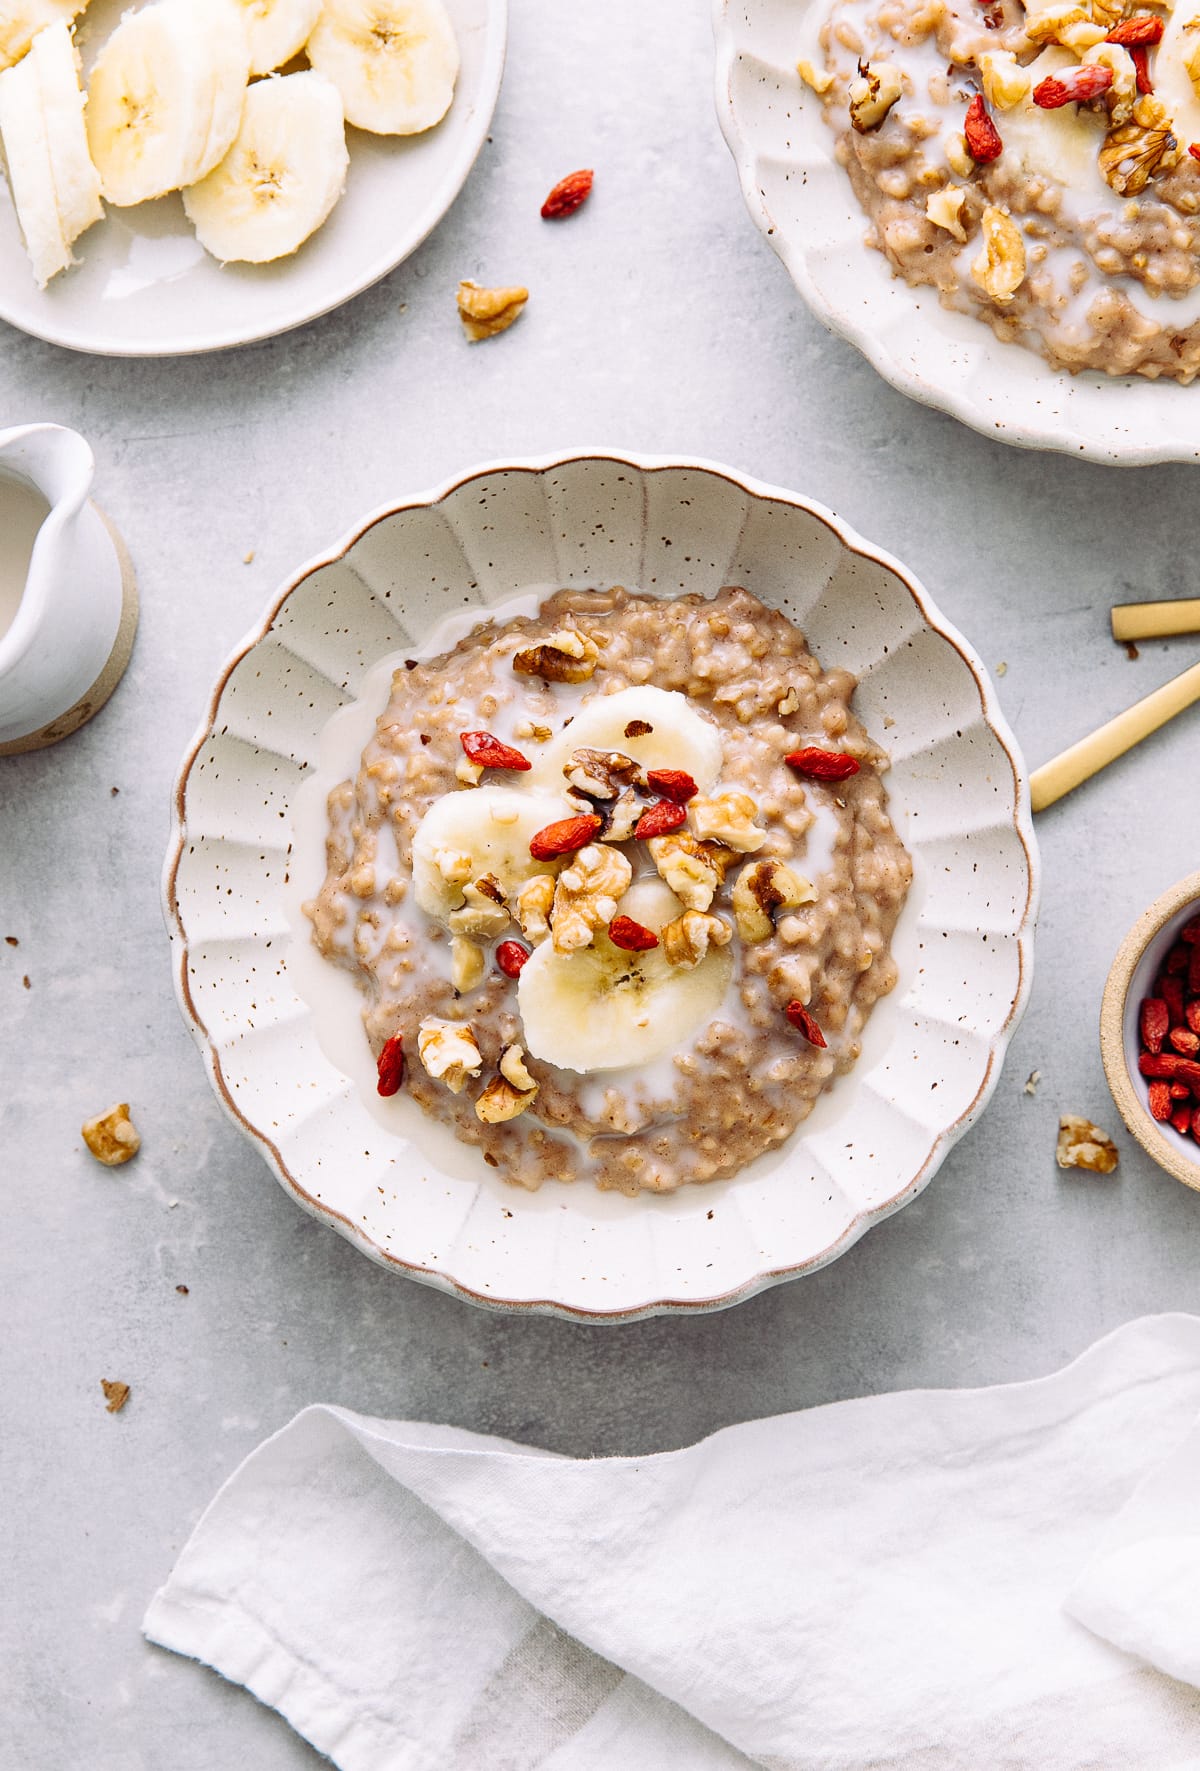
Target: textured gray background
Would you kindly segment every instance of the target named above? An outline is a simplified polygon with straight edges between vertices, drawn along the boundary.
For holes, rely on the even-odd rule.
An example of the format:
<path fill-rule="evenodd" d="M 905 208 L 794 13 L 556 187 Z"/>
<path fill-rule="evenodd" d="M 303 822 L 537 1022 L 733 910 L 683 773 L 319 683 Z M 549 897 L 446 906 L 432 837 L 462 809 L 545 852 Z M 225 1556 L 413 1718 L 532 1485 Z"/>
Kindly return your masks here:
<path fill-rule="evenodd" d="M 142 1609 L 218 1484 L 260 1439 L 314 1399 L 490 1430 L 576 1454 L 673 1447 L 735 1420 L 896 1386 L 986 1383 L 1048 1372 L 1106 1330 L 1140 1313 L 1198 1306 L 1200 1200 L 1155 1169 L 1124 1133 L 1113 1179 L 1059 1174 L 1052 1160 L 1058 1111 L 1083 1111 L 1116 1129 L 1095 1038 L 1102 981 L 1119 938 L 1146 902 L 1198 862 L 1194 713 L 1038 821 L 1046 876 L 1033 997 L 991 1106 L 921 1198 L 827 1270 L 716 1316 L 603 1329 L 490 1316 L 381 1271 L 296 1209 L 218 1109 L 173 997 L 158 895 L 171 779 L 223 659 L 285 576 L 380 501 L 423 489 L 479 460 L 590 444 L 711 457 L 821 499 L 912 567 L 1002 677 L 1001 702 L 1033 764 L 1193 661 L 1196 641 L 1147 645 L 1134 663 L 1106 635 L 1110 602 L 1194 592 L 1196 471 L 1180 466 L 1123 472 L 1004 448 L 908 402 L 810 317 L 747 217 L 714 117 L 708 18 L 685 0 L 615 0 L 595 9 L 517 0 L 505 84 L 491 139 L 454 210 L 425 247 L 380 286 L 313 326 L 239 353 L 175 362 L 93 361 L 0 329 L 0 425 L 48 418 L 80 428 L 98 455 L 97 494 L 126 534 L 142 582 L 142 626 L 128 679 L 95 723 L 55 750 L 0 762 L 0 930 L 21 942 L 0 948 L 0 1165 L 6 1208 L 0 1302 L 4 1376 L 0 1765 L 203 1771 L 240 1761 L 270 1771 L 317 1763 L 276 1717 L 208 1672 L 142 1643 Z M 529 284 L 528 313 L 502 340 L 468 348 L 453 313 L 453 288 L 460 277 Z M 103 1172 L 80 1147 L 78 1124 L 117 1097 L 133 1101 L 145 1149 L 127 1170 Z M 598 168 L 594 202 L 568 225 L 545 227 L 536 210 L 553 179 L 581 163 Z M 100 1377 L 129 1381 L 134 1399 L 118 1418 L 105 1414 Z"/>

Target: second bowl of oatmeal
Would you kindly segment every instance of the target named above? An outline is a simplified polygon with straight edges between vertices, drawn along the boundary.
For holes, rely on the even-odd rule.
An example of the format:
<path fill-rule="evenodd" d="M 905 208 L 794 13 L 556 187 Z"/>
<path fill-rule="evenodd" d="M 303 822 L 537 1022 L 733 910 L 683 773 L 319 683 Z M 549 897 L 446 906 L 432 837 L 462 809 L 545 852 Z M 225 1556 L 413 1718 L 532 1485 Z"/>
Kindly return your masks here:
<path fill-rule="evenodd" d="M 371 518 L 337 551 L 300 573 L 220 679 L 208 719 L 182 771 L 167 889 L 181 997 L 222 1099 L 298 1199 L 384 1263 L 480 1301 L 609 1320 L 665 1309 L 713 1309 L 830 1259 L 919 1190 L 986 1101 L 1028 987 L 1035 867 L 1023 774 L 979 663 L 904 571 L 815 506 L 706 465 L 589 456 L 489 469 Z M 269 824 L 279 809 L 291 843 L 285 863 Z"/>

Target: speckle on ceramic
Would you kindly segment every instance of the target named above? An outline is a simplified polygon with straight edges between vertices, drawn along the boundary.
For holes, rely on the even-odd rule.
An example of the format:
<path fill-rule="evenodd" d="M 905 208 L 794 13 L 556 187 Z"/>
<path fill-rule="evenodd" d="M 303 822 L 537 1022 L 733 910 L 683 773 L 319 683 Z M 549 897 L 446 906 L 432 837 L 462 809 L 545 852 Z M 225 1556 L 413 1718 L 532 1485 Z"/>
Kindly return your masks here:
<path fill-rule="evenodd" d="M 981 662 L 905 571 L 820 507 L 716 467 L 587 456 L 480 470 L 432 494 L 375 514 L 327 556 L 303 568 L 228 664 L 180 776 L 164 889 L 179 995 L 220 1099 L 296 1199 L 378 1261 L 482 1304 L 596 1320 L 719 1308 L 836 1258 L 870 1226 L 918 1194 L 988 1100 L 1029 989 L 1037 866 L 1024 771 Z M 648 1199 L 549 1184 L 532 1196 L 507 1187 L 463 1145 L 435 1145 L 420 1114 L 397 1136 L 369 1109 L 360 1086 L 325 1054 L 313 1017 L 288 977 L 290 802 L 313 763 L 330 713 L 353 699 L 373 663 L 411 645 L 456 607 L 502 604 L 526 587 L 617 583 L 664 594 L 742 584 L 798 622 L 821 662 L 858 674 L 857 711 L 891 755 L 891 812 L 914 861 L 914 883 L 893 944 L 901 983 L 873 1012 L 860 1059 L 789 1142 L 729 1180 Z"/>
<path fill-rule="evenodd" d="M 863 243 L 868 221 L 834 155 L 835 137 L 824 118 L 821 98 L 796 73 L 798 56 L 823 65 L 817 37 L 829 0 L 715 0 L 716 100 L 721 128 L 736 163 L 747 207 L 818 319 L 854 344 L 889 383 L 920 402 L 947 412 L 987 436 L 1025 447 L 1049 449 L 1116 465 L 1200 460 L 1200 446 L 1186 389 L 1165 382 L 1056 371 L 1030 350 L 1001 342 L 974 317 L 942 308 L 932 288 L 912 288 L 894 275 L 882 254 Z"/>

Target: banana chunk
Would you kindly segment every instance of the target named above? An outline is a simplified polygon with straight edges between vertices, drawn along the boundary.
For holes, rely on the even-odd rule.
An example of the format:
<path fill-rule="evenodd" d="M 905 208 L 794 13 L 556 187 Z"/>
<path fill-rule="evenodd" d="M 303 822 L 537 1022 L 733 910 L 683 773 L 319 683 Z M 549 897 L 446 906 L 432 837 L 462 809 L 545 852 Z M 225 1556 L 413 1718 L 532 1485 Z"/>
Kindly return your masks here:
<path fill-rule="evenodd" d="M 439 122 L 451 103 L 459 67 L 459 54 L 454 31 L 441 0 L 326 0 L 306 48 L 311 66 L 331 80 L 341 93 L 347 122 L 372 133 L 405 135 L 423 132 Z"/>
<path fill-rule="evenodd" d="M 304 72 L 258 82 L 247 90 L 240 129 L 226 157 L 206 178 L 183 192 L 184 208 L 204 248 L 220 261 L 267 263 L 294 253 L 325 221 L 344 190 L 349 163 L 340 98 L 335 88 L 318 73 Z"/>
<path fill-rule="evenodd" d="M 722 773 L 723 748 L 717 724 L 693 708 L 683 694 L 648 686 L 628 688 L 609 695 L 594 695 L 577 710 L 570 724 L 538 757 L 536 767 L 560 778 L 577 748 L 620 752 L 646 769 L 669 768 L 691 773 L 702 793 L 710 791 Z"/>
<path fill-rule="evenodd" d="M 130 206 L 197 183 L 218 165 L 232 146 L 241 122 L 249 69 L 249 50 L 242 12 L 233 0 L 162 0 L 125 18 L 110 37 L 95 64 L 89 81 L 86 120 L 90 153 L 100 175 L 104 195 L 115 205 Z"/>
<path fill-rule="evenodd" d="M 533 835 L 564 816 L 565 802 L 559 797 L 487 785 L 468 791 L 453 791 L 432 802 L 413 836 L 412 853 L 414 895 L 419 908 L 444 922 L 464 905 L 465 885 L 489 877 L 495 881 L 503 898 L 511 902 L 529 881 L 552 870 L 553 864 L 533 859 L 528 846 Z"/>
<path fill-rule="evenodd" d="M 0 132 L 14 205 L 38 287 L 44 288 L 51 278 L 75 262 L 71 244 L 104 214 L 99 177 L 89 156 L 84 119 L 84 101 L 78 78 L 78 59 L 67 23 L 58 21 L 39 32 L 24 60 L 0 75 Z"/>
<path fill-rule="evenodd" d="M 317 23 L 321 8 L 321 0 L 235 0 L 244 16 L 250 55 L 250 75 L 263 75 L 281 67 L 300 51 Z"/>
<path fill-rule="evenodd" d="M 0 71 L 13 66 L 27 54 L 35 38 L 43 29 L 59 23 L 70 24 L 85 7 L 88 0 L 0 0 Z"/>

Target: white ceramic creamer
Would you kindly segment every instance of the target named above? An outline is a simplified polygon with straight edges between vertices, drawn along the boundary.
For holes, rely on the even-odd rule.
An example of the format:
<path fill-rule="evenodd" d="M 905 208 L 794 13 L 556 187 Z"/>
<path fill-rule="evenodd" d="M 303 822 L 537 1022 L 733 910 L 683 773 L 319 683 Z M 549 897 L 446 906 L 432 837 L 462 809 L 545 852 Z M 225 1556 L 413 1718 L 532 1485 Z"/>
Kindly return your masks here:
<path fill-rule="evenodd" d="M 79 728 L 104 704 L 125 671 L 136 627 L 137 603 L 133 576 L 124 547 L 89 498 L 95 464 L 89 447 L 76 432 L 50 423 L 0 430 L 0 756 L 50 745 Z"/>

